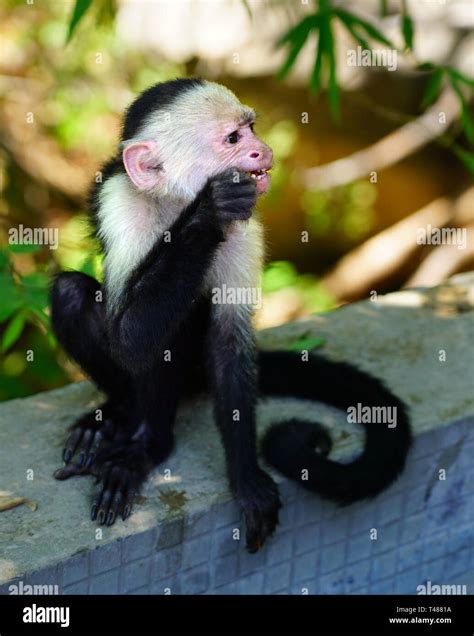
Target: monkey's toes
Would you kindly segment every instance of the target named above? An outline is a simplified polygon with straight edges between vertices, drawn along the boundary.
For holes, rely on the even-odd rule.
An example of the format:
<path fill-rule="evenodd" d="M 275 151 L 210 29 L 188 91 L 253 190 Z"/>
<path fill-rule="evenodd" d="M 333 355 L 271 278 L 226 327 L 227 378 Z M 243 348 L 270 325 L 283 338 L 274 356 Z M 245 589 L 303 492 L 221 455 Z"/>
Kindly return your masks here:
<path fill-rule="evenodd" d="M 97 524 L 110 526 L 114 524 L 120 513 L 124 521 L 131 513 L 136 492 L 136 485 L 133 473 L 126 468 L 116 465 L 106 467 L 106 474 L 101 483 L 97 494 L 93 502 L 91 509 L 91 521 L 97 520 Z"/>

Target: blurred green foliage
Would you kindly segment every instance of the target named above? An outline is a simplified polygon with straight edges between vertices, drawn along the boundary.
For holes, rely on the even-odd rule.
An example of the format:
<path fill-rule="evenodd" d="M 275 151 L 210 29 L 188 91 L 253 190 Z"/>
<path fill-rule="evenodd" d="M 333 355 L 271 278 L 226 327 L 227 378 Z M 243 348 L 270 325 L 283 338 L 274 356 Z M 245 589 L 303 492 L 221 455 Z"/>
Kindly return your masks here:
<path fill-rule="evenodd" d="M 333 0 L 315 0 L 315 13 L 305 17 L 282 36 L 278 42 L 278 46 L 288 46 L 288 55 L 277 76 L 281 79 L 287 76 L 311 34 L 317 35 L 317 45 L 314 65 L 309 81 L 310 90 L 317 94 L 323 88 L 323 77 L 325 73 L 330 111 L 335 121 L 340 121 L 340 92 L 336 69 L 336 50 L 337 44 L 334 34 L 334 23 L 339 22 L 363 49 L 371 49 L 371 42 L 377 42 L 402 54 L 408 52 L 413 59 L 414 22 L 408 12 L 406 1 L 402 0 L 401 5 L 402 10 L 400 26 L 404 44 L 403 50 L 399 51 L 397 46 L 370 22 L 351 12 L 342 8 Z M 445 65 L 437 65 L 427 60 L 416 64 L 419 70 L 431 72 L 431 78 L 427 85 L 421 106 L 425 108 L 437 98 L 446 82 L 452 87 L 460 103 L 462 127 L 467 141 L 472 146 L 474 139 L 474 126 L 469 109 L 466 93 L 472 94 L 474 87 L 474 80 L 455 69 Z M 451 146 L 454 153 L 464 164 L 470 172 L 474 175 L 474 152 L 464 148 L 452 140 Z M 380 4 L 380 15 L 386 15 L 387 6 L 383 0 Z"/>

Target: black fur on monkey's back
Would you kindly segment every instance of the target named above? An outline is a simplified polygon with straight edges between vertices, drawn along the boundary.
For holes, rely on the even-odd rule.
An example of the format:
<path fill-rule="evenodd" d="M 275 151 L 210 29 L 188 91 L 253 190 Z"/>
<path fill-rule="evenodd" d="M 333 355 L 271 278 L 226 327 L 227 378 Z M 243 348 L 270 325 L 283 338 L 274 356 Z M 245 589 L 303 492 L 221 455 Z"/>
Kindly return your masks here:
<path fill-rule="evenodd" d="M 283 351 L 259 352 L 260 390 L 264 395 L 291 396 L 320 401 L 344 410 L 360 403 L 364 406 L 375 407 L 395 407 L 397 427 L 389 428 L 386 423 L 364 423 L 366 434 L 365 446 L 361 455 L 350 463 L 345 464 L 333 461 L 315 452 L 315 446 L 321 446 L 322 436 L 326 438 L 326 453 L 331 446 L 330 438 L 319 424 L 294 419 L 271 427 L 263 439 L 261 449 L 266 460 L 287 476 L 299 481 L 303 487 L 342 504 L 349 504 L 357 500 L 374 496 L 390 485 L 403 469 L 411 438 L 407 407 L 383 385 L 381 381 L 349 364 L 331 361 L 315 354 L 307 361 L 302 361 L 299 354 Z M 302 472 L 305 468 L 308 472 L 307 479 L 302 479 Z"/>

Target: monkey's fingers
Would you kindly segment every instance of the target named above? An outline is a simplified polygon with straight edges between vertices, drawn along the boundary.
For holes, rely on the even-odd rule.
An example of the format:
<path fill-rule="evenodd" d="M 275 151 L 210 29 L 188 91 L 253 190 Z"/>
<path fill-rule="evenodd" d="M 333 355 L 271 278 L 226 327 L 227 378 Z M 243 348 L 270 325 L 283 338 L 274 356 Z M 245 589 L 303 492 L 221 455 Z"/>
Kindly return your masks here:
<path fill-rule="evenodd" d="M 133 484 L 134 478 L 130 471 L 126 468 L 117 465 L 110 468 L 106 478 L 103 482 L 93 503 L 91 511 L 91 520 L 97 520 L 99 525 L 104 525 L 111 526 L 121 513 L 123 521 L 130 515 L 136 490 Z"/>
<path fill-rule="evenodd" d="M 82 476 L 90 474 L 89 469 L 85 467 L 81 467 L 74 464 L 70 464 L 56 470 L 53 475 L 55 479 L 60 480 L 65 480 L 71 477 L 76 476 Z"/>
<path fill-rule="evenodd" d="M 84 453 L 85 465 L 87 468 L 91 467 L 102 445 L 103 439 L 103 433 L 99 430 L 95 432 L 95 433 L 90 442 L 87 449 L 81 453 L 81 457 Z"/>
<path fill-rule="evenodd" d="M 82 428 L 78 427 L 73 429 L 72 433 L 71 433 L 66 442 L 66 445 L 63 452 L 63 461 L 67 464 L 70 462 L 75 453 L 76 449 L 82 438 L 84 432 Z"/>

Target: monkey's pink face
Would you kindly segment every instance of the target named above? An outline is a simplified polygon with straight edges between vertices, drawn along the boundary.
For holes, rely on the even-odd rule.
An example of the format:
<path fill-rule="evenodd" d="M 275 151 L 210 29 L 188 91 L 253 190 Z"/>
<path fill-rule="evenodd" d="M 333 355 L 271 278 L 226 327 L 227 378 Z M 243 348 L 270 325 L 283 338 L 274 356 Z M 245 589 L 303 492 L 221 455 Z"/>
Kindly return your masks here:
<path fill-rule="evenodd" d="M 270 178 L 268 173 L 272 167 L 272 150 L 254 132 L 254 117 L 247 116 L 239 122 L 233 122 L 218 126 L 218 130 L 214 138 L 214 151 L 216 152 L 220 170 L 233 167 L 250 175 L 256 182 L 257 195 L 263 194 L 268 190 Z"/>

